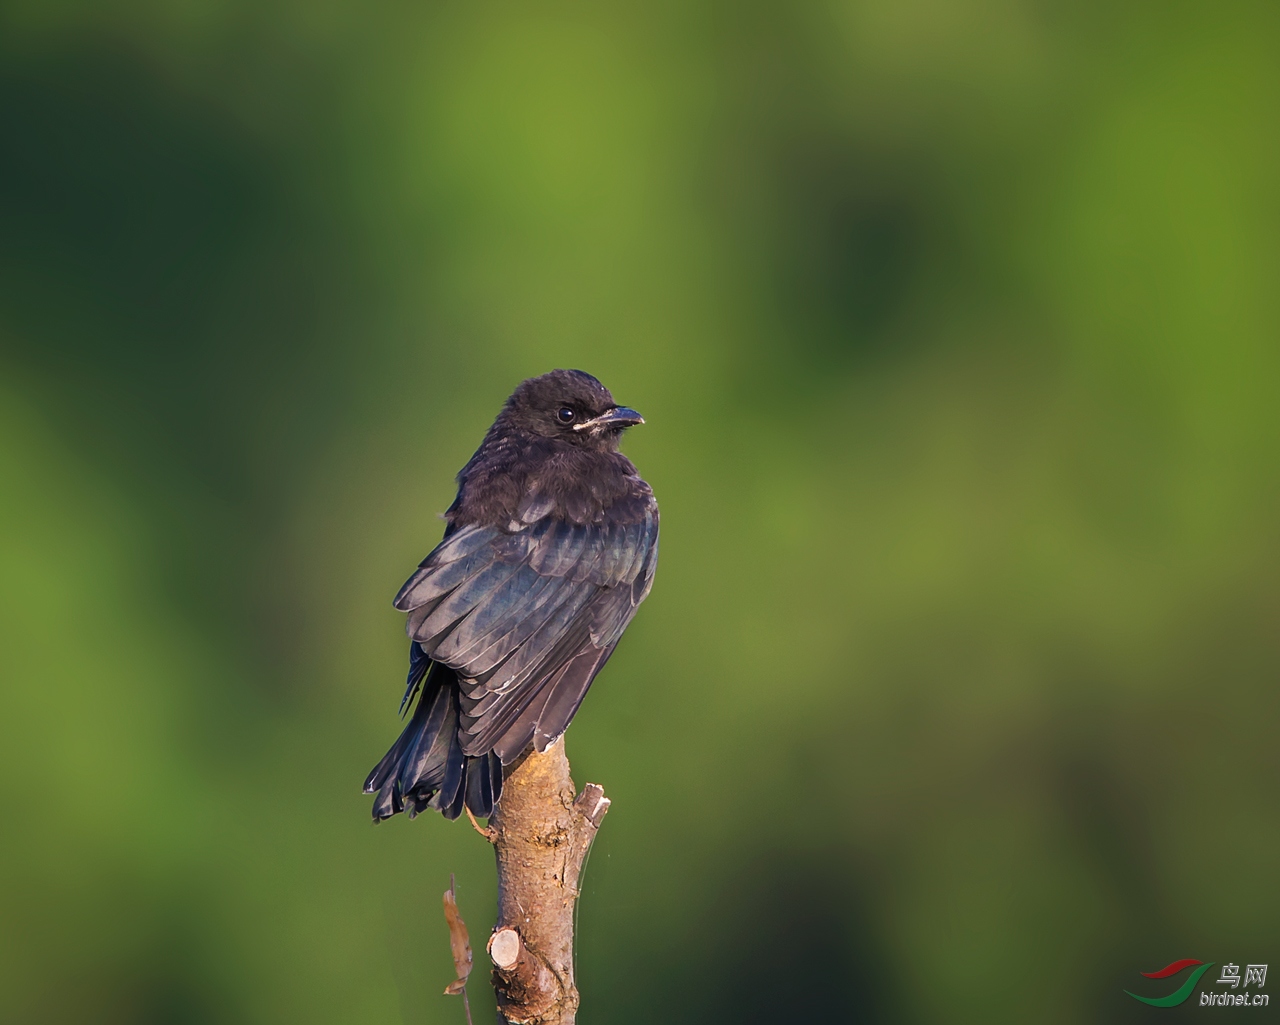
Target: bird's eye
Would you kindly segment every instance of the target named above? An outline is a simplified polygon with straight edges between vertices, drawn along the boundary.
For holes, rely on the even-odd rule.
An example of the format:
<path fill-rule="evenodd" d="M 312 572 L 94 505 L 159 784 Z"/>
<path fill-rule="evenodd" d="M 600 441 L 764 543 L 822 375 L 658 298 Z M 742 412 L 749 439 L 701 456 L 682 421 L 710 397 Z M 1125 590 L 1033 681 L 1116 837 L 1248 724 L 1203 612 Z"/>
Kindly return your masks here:
<path fill-rule="evenodd" d="M 567 407 L 563 407 L 559 409 L 557 416 L 560 422 L 564 424 L 569 424 L 573 422 L 576 415 L 574 409 Z"/>

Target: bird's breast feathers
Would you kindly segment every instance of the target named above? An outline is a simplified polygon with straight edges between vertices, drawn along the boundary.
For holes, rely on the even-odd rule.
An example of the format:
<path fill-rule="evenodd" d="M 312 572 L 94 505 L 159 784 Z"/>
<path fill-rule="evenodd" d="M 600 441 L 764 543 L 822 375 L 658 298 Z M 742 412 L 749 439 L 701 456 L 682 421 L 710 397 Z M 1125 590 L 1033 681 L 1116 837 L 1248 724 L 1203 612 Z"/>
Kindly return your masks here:
<path fill-rule="evenodd" d="M 478 523 L 515 532 L 546 517 L 581 525 L 642 522 L 656 506 L 651 489 L 628 459 L 620 453 L 588 450 L 552 439 L 535 438 L 518 442 L 509 438 L 482 448 L 459 474 L 459 493 L 445 517 L 452 527 Z"/>

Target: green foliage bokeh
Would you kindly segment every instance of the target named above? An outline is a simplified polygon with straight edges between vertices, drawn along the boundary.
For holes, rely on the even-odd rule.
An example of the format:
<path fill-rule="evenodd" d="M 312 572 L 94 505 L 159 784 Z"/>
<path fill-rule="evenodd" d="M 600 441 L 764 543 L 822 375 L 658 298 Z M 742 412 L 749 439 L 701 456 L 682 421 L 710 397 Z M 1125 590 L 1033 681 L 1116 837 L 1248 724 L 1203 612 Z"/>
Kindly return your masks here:
<path fill-rule="evenodd" d="M 576 779 L 600 781 L 615 802 L 588 866 L 578 942 L 584 1020 L 600 1022 L 1055 1022 L 1146 1020 L 1120 990 L 1176 957 L 1261 962 L 1279 950 L 1280 352 L 1280 14 L 1268 4 L 1063 4 L 992 0 L 772 4 L 544 4 L 11 0 L 0 9 L 0 1023 L 461 1022 L 438 897 L 456 872 L 462 911 L 481 943 L 494 914 L 492 853 L 468 827 L 432 816 L 371 828 L 358 784 L 395 735 L 406 645 L 389 597 L 438 537 L 456 472 L 515 382 L 559 365 L 588 369 L 649 419 L 625 444 L 663 504 L 658 584 L 567 736 Z M 480 955 L 472 988 L 478 1021 L 493 1013 Z"/>

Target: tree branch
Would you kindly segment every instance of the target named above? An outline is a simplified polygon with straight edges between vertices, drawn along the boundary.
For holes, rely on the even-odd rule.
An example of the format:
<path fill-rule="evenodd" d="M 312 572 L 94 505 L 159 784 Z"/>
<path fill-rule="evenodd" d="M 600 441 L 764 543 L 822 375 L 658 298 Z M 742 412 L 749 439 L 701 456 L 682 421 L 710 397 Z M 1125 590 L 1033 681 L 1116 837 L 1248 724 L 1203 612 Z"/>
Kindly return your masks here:
<path fill-rule="evenodd" d="M 583 863 L 610 802 L 599 785 L 589 784 L 576 797 L 562 738 L 541 754 L 531 751 L 508 772 L 490 827 L 496 853 L 499 882 L 497 924 L 487 947 L 494 965 L 493 980 L 499 1008 L 507 1021 L 516 1025 L 573 1025 L 580 998 L 574 982 L 573 948 L 574 913 Z"/>

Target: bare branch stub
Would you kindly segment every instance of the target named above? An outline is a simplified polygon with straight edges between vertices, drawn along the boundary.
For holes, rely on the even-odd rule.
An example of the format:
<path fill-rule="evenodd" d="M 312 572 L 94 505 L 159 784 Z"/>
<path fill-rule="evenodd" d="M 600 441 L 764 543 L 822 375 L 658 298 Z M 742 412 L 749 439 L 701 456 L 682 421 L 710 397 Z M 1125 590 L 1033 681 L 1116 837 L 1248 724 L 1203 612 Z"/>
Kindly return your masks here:
<path fill-rule="evenodd" d="M 573 973 L 573 917 L 583 863 L 610 802 L 598 785 L 588 784 L 580 795 L 576 794 L 562 738 L 543 753 L 530 752 L 506 774 L 502 797 L 489 826 L 493 834 L 499 875 L 498 918 L 489 946 L 499 1010 L 512 1025 L 573 1025 L 579 1000 Z"/>
<path fill-rule="evenodd" d="M 488 944 L 488 950 L 491 960 L 498 969 L 509 970 L 515 966 L 523 949 L 519 934 L 515 929 L 508 927 L 495 929 Z"/>

